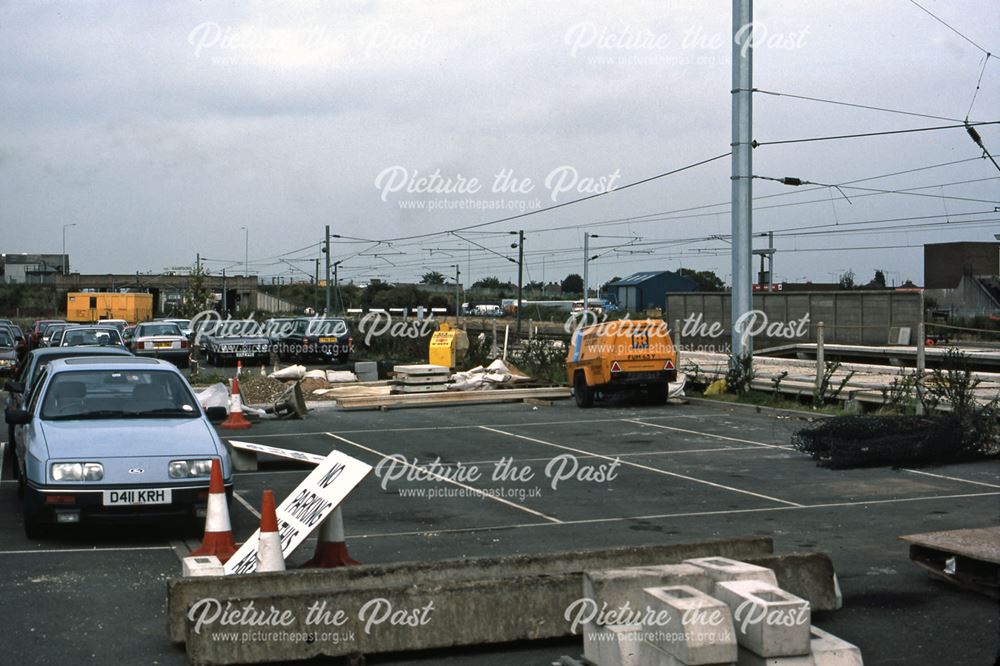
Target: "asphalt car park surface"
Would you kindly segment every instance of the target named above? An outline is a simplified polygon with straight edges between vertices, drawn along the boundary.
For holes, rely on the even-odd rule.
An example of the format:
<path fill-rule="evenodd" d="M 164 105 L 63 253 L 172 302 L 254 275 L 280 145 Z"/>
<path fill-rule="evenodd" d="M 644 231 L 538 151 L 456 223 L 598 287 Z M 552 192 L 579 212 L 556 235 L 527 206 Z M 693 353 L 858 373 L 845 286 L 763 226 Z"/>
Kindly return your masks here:
<path fill-rule="evenodd" d="M 991 664 L 998 651 L 998 604 L 982 596 L 934 580 L 910 562 L 900 534 L 1000 524 L 1000 465 L 994 462 L 911 469 L 826 470 L 788 447 L 790 436 L 804 420 L 695 403 L 662 407 L 618 405 L 579 410 L 568 400 L 547 407 L 522 404 L 352 412 L 321 406 L 302 421 L 262 422 L 246 432 L 224 431 L 222 437 L 323 454 L 335 448 L 377 467 L 348 498 L 343 511 L 351 556 L 367 563 L 470 557 L 763 535 L 774 537 L 776 552 L 821 550 L 832 556 L 844 595 L 843 610 L 814 614 L 815 624 L 861 647 L 866 664 Z M 13 663 L 185 663 L 183 651 L 169 644 L 165 631 L 165 580 L 180 573 L 179 557 L 200 540 L 183 524 L 167 523 L 145 528 L 70 528 L 39 544 L 24 538 L 14 483 L 0 482 L 0 566 L 5 659 Z M 582 650 L 582 639 L 374 658 L 369 663 L 544 664 Z M 237 474 L 230 512 L 237 541 L 257 528 L 256 508 L 265 487 L 284 497 L 309 470 L 263 457 L 260 471 Z M 315 542 L 310 538 L 289 560 L 294 567 L 309 558 Z M 577 475 L 553 483 L 576 465 Z M 393 478 L 403 472 L 421 478 Z"/>

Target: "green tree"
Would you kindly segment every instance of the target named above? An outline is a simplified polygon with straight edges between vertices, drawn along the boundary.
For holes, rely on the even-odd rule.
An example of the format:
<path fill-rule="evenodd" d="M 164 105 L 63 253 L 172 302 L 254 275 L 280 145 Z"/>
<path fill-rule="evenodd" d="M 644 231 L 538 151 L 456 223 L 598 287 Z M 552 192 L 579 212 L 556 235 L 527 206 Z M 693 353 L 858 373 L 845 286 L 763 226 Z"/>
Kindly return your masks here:
<path fill-rule="evenodd" d="M 486 277 L 474 283 L 471 288 L 476 289 L 490 289 L 494 290 L 509 289 L 516 289 L 516 286 L 509 282 L 505 282 L 496 277 Z"/>
<path fill-rule="evenodd" d="M 187 286 L 182 295 L 182 303 L 178 309 L 181 317 L 191 318 L 199 313 L 214 308 L 214 300 L 212 292 L 208 288 L 206 282 L 206 274 L 200 266 L 196 266 L 190 277 Z"/>
<path fill-rule="evenodd" d="M 583 294 L 583 278 L 578 274 L 573 273 L 567 276 L 561 283 L 561 289 L 564 294 Z"/>
<path fill-rule="evenodd" d="M 438 285 L 446 284 L 446 276 L 437 271 L 432 271 L 423 275 L 421 279 L 421 284 Z"/>
<path fill-rule="evenodd" d="M 689 278 L 697 284 L 697 291 L 710 292 L 720 292 L 725 290 L 725 283 L 712 271 L 697 271 L 693 269 L 681 268 L 678 271 L 678 275 Z"/>
<path fill-rule="evenodd" d="M 852 289 L 856 286 L 855 281 L 855 273 L 851 270 L 846 270 L 840 277 L 838 281 L 840 288 L 845 290 Z"/>

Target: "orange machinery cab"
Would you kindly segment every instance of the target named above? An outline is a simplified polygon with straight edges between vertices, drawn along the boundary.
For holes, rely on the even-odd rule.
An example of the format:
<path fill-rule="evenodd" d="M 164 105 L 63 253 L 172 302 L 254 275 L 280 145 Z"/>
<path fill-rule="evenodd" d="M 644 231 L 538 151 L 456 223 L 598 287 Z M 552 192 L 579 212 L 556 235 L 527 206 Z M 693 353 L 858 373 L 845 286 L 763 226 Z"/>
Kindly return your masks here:
<path fill-rule="evenodd" d="M 669 383 L 676 381 L 677 353 L 669 334 L 668 326 L 663 320 L 632 320 L 607 322 L 581 328 L 573 334 L 566 362 L 568 380 L 572 387 L 577 405 L 581 407 L 591 407 L 596 393 L 627 389 L 644 389 L 651 404 L 664 404 L 667 399 Z"/>

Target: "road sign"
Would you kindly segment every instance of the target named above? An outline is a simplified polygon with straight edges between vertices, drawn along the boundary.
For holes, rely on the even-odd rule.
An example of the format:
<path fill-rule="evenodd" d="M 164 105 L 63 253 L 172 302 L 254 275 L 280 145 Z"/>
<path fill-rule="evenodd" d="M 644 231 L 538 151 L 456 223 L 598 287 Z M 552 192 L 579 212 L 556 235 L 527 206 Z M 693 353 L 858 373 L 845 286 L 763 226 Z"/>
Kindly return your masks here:
<path fill-rule="evenodd" d="M 276 509 L 282 554 L 286 559 L 373 469 L 370 465 L 337 451 L 332 451 Z M 226 563 L 224 568 L 226 575 L 252 573 L 257 567 L 258 529 L 237 551 Z M 288 453 L 296 453 L 281 449 L 276 450 Z"/>

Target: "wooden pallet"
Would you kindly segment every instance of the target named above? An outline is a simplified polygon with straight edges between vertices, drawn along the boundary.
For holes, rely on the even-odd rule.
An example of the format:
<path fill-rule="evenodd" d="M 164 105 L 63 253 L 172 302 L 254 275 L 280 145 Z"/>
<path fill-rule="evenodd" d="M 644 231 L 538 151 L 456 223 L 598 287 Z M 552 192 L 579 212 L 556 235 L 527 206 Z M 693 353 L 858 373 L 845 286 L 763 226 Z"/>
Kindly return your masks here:
<path fill-rule="evenodd" d="M 1000 527 L 978 528 L 906 535 L 898 538 L 910 544 L 910 558 L 914 563 L 937 577 L 965 588 L 977 591 L 993 598 L 1000 598 Z"/>
<path fill-rule="evenodd" d="M 404 407 L 451 406 L 457 405 L 520 402 L 530 399 L 552 400 L 570 398 L 570 388 L 556 387 L 551 388 L 516 389 L 502 389 L 478 391 L 415 394 L 410 395 L 400 394 L 384 396 L 346 397 L 337 401 L 338 407 L 348 410 L 378 409 L 383 410 Z"/>

